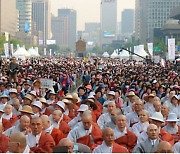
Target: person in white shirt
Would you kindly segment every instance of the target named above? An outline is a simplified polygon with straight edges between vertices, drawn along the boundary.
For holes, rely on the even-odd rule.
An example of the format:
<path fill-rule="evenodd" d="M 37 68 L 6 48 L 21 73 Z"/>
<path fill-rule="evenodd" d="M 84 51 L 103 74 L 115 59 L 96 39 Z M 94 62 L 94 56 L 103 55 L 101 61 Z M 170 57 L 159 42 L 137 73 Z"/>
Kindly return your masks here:
<path fill-rule="evenodd" d="M 127 99 L 127 101 L 123 104 L 122 109 L 124 115 L 125 113 L 125 115 L 131 112 L 132 112 L 132 105 L 137 99 L 138 98 L 132 90 L 131 92 L 130 92 L 126 95 Z"/>
<path fill-rule="evenodd" d="M 131 128 L 134 124 L 139 122 L 139 114 L 143 109 L 143 104 L 141 100 L 139 98 L 134 104 L 134 112 L 132 112 L 126 115 L 127 121 L 127 125 L 130 130 Z"/>
<path fill-rule="evenodd" d="M 17 132 L 15 133 L 10 136 L 10 140 L 8 146 L 8 152 L 11 153 L 30 153 L 30 151 L 29 146 L 28 146 L 26 141 L 26 137 L 23 133 L 19 132 Z"/>
<path fill-rule="evenodd" d="M 20 123 L 19 124 L 12 127 L 11 127 L 4 132 L 5 135 L 9 137 L 11 135 L 17 132 L 21 132 L 26 135 L 29 133 L 30 133 L 31 129 L 30 131 L 30 118 L 28 116 L 24 115 L 20 118 Z"/>
<path fill-rule="evenodd" d="M 7 104 L 9 97 L 6 95 L 2 95 L 0 98 L 0 106 L 6 107 L 4 106 Z"/>
<path fill-rule="evenodd" d="M 145 131 L 147 131 L 147 127 L 149 126 L 149 121 L 148 123 L 149 116 L 148 112 L 146 110 L 142 110 L 139 115 L 140 121 L 132 126 L 132 132 L 134 132 L 138 139 L 139 141 L 139 137 L 140 137 L 142 132 Z M 138 143 L 140 142 L 138 141 L 137 141 Z"/>
<path fill-rule="evenodd" d="M 88 105 L 84 104 L 81 104 L 79 109 L 77 110 L 78 112 L 77 116 L 72 119 L 68 124 L 71 128 L 72 129 L 77 126 L 79 125 L 77 124 L 81 121 L 81 117 L 84 111 L 88 110 Z"/>
<path fill-rule="evenodd" d="M 153 94 L 149 94 L 149 95 L 144 97 L 144 99 L 146 102 L 144 106 L 144 109 L 148 111 L 150 117 L 151 116 L 152 116 L 155 111 L 154 106 L 153 107 L 155 95 Z"/>
<path fill-rule="evenodd" d="M 174 153 L 180 153 L 180 141 L 178 141 L 173 147 Z"/>
<path fill-rule="evenodd" d="M 93 152 L 94 153 L 128 153 L 128 151 L 125 147 L 121 146 L 114 142 L 115 137 L 114 135 L 114 131 L 110 128 L 105 128 L 102 133 L 103 139 L 103 143 L 95 148 Z"/>
<path fill-rule="evenodd" d="M 12 102 L 13 106 L 13 115 L 19 116 L 21 114 L 20 111 L 22 108 L 22 107 L 19 100 L 18 99 L 14 99 L 13 104 Z"/>
<path fill-rule="evenodd" d="M 150 124 L 147 129 L 147 133 L 148 137 L 144 142 L 139 143 L 134 147 L 133 152 L 134 153 L 152 153 L 156 152 L 157 148 L 158 143 L 159 145 L 160 140 L 158 136 L 159 136 L 159 130 L 157 126 L 153 124 Z"/>
<path fill-rule="evenodd" d="M 112 121 L 111 119 L 111 115 L 114 110 L 116 109 L 116 105 L 115 102 L 110 102 L 107 106 L 107 110 L 108 112 L 103 114 L 98 118 L 97 123 L 101 130 L 105 128 L 108 123 Z"/>
<path fill-rule="evenodd" d="M 153 103 L 154 107 L 154 112 L 161 112 L 161 103 L 159 98 L 157 97 L 155 97 L 154 100 L 154 105 Z"/>

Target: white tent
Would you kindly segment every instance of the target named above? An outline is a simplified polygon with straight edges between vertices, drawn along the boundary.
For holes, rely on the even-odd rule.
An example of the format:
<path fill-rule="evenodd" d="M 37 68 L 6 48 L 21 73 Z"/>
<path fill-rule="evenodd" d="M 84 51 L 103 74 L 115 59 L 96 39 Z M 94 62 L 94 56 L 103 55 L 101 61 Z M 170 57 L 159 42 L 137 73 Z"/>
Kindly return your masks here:
<path fill-rule="evenodd" d="M 125 50 L 122 51 L 122 53 L 121 51 L 119 55 L 120 59 L 129 59 L 129 52 Z"/>
<path fill-rule="evenodd" d="M 17 51 L 12 55 L 15 56 L 17 58 L 26 59 L 24 58 L 30 57 L 30 55 L 25 48 L 21 47 L 17 49 Z"/>
<path fill-rule="evenodd" d="M 144 45 L 138 45 L 140 46 L 135 46 L 134 49 L 134 53 L 135 53 L 145 58 L 145 57 L 149 55 L 147 53 L 144 49 Z M 133 58 L 138 60 L 142 60 L 143 59 L 135 55 L 133 55 Z"/>
<path fill-rule="evenodd" d="M 111 58 L 118 58 L 120 56 L 118 55 L 116 50 L 115 49 L 111 56 Z"/>
<path fill-rule="evenodd" d="M 28 50 L 28 52 L 30 55 L 30 56 L 34 57 L 35 56 L 36 57 L 41 56 L 39 54 L 35 49 L 31 48 Z"/>
<path fill-rule="evenodd" d="M 109 56 L 108 52 L 104 52 L 102 56 L 106 58 L 110 57 Z"/>

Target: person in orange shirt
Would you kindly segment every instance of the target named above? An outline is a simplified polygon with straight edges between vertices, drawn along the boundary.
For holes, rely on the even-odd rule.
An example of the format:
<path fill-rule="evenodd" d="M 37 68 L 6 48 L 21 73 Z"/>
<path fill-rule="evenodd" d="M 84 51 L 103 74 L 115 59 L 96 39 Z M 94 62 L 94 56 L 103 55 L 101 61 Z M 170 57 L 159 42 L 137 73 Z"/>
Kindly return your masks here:
<path fill-rule="evenodd" d="M 51 123 L 53 126 L 53 127 L 58 129 L 61 130 L 64 135 L 65 138 L 71 129 L 69 125 L 64 121 L 63 120 L 63 116 L 64 116 L 60 110 L 55 110 L 52 114 L 51 118 L 50 116 Z"/>
<path fill-rule="evenodd" d="M 81 143 L 86 145 L 92 149 L 92 150 L 98 145 L 102 143 L 102 133 L 100 129 L 97 124 L 93 123 L 92 119 L 92 115 L 91 112 L 87 112 L 88 110 L 82 115 L 82 122 L 81 124 L 70 131 L 67 137 L 68 138 L 75 143 Z"/>
<path fill-rule="evenodd" d="M 128 150 L 124 147 L 114 142 L 115 139 L 114 132 L 111 128 L 105 128 L 102 133 L 103 141 L 103 143 L 95 148 L 93 152 L 94 153 L 128 153 Z"/>
<path fill-rule="evenodd" d="M 43 128 L 44 132 L 48 133 L 49 134 L 53 137 L 53 138 L 54 139 L 56 146 L 63 137 L 64 139 L 64 135 L 61 130 L 58 129 L 53 127 L 50 123 L 50 120 L 48 116 L 46 115 L 42 115 L 41 117 L 43 125 Z"/>
<path fill-rule="evenodd" d="M 52 136 L 47 133 L 43 132 L 43 128 L 42 119 L 39 117 L 34 117 L 36 118 L 32 118 L 31 123 L 31 127 L 32 133 L 31 133 L 26 136 L 27 145 L 29 146 L 31 151 L 35 153 L 51 153 L 53 152 L 53 148 L 55 145 L 55 143 L 52 137 Z"/>
<path fill-rule="evenodd" d="M 2 115 L 2 121 L 4 118 L 7 122 L 5 126 L 4 124 L 4 129 L 6 130 L 14 125 L 15 123 L 18 119 L 18 117 L 14 115 L 13 116 L 12 109 L 13 109 L 11 105 L 7 104 L 4 109 L 4 113 Z"/>
<path fill-rule="evenodd" d="M 8 150 L 8 146 L 9 138 L 5 135 L 3 133 L 3 126 L 1 122 L 0 123 L 0 153 L 6 153 Z"/>
<path fill-rule="evenodd" d="M 137 142 L 137 138 L 135 134 L 129 130 L 128 129 L 126 126 L 127 125 L 126 116 L 124 115 L 120 115 L 116 117 L 116 125 L 117 125 L 114 130 L 115 136 L 115 142 L 127 148 L 129 152 L 133 152 L 132 151 L 135 146 Z"/>

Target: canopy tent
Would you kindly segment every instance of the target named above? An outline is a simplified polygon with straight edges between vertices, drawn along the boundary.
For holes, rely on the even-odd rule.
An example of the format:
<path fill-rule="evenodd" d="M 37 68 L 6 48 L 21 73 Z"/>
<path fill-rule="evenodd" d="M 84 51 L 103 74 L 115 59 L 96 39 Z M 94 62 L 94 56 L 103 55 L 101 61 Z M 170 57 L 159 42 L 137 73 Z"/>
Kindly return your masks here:
<path fill-rule="evenodd" d="M 120 59 L 129 59 L 129 52 L 125 50 L 122 51 L 122 53 L 121 51 L 119 55 Z"/>
<path fill-rule="evenodd" d="M 18 49 L 17 50 L 13 55 L 14 57 L 23 59 L 29 57 L 30 57 L 30 55 L 25 48 L 21 47 Z"/>
<path fill-rule="evenodd" d="M 104 52 L 102 56 L 106 58 L 110 57 L 109 56 L 108 52 Z"/>
<path fill-rule="evenodd" d="M 36 49 L 30 48 L 28 51 L 28 53 L 31 55 L 29 56 L 36 57 L 40 56 L 38 52 L 39 51 L 34 50 Z"/>
<path fill-rule="evenodd" d="M 134 49 L 134 53 L 135 53 L 145 58 L 147 58 L 145 57 L 149 55 L 147 53 L 144 49 L 144 45 L 138 45 L 140 46 L 135 46 Z M 133 58 L 138 60 L 142 60 L 143 59 L 135 55 L 133 55 Z"/>
<path fill-rule="evenodd" d="M 118 58 L 120 56 L 118 55 L 116 50 L 115 49 L 111 56 L 111 58 Z"/>

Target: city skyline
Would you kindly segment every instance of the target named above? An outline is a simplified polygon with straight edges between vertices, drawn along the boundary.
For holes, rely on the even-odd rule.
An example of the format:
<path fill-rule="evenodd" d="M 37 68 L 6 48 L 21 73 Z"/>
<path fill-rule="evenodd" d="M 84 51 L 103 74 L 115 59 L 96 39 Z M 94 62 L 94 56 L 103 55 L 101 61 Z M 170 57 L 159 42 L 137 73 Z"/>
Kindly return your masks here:
<path fill-rule="evenodd" d="M 56 15 L 57 15 L 57 9 L 62 8 L 66 8 L 75 9 L 77 12 L 77 30 L 84 30 L 85 23 L 92 22 L 100 22 L 100 4 L 101 0 L 78 0 L 79 3 L 77 3 L 77 0 L 51 0 L 51 9 L 53 14 Z M 134 9 L 135 9 L 135 0 L 118 0 L 118 8 L 117 21 L 119 22 L 121 19 L 121 12 L 125 9 L 129 9 L 127 8 Z"/>

